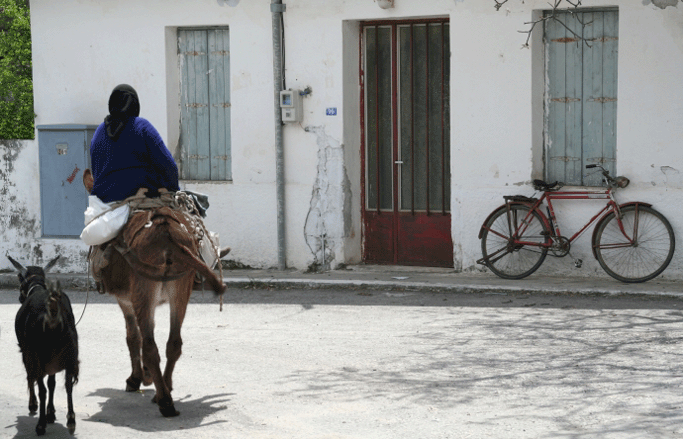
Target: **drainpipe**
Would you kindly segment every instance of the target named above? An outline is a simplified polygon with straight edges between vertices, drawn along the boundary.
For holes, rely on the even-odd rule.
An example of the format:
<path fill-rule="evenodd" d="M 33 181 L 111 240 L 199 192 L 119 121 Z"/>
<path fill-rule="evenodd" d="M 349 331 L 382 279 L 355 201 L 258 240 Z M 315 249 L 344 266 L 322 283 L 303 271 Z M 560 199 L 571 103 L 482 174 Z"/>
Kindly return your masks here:
<path fill-rule="evenodd" d="M 278 259 L 278 270 L 285 270 L 286 264 L 285 221 L 285 191 L 284 168 L 283 127 L 281 108 L 280 110 L 280 92 L 283 88 L 283 64 L 282 15 L 286 9 L 286 5 L 282 4 L 282 0 L 272 0 L 271 4 L 272 20 L 273 52 L 274 98 L 276 154 L 276 183 L 277 217 Z"/>

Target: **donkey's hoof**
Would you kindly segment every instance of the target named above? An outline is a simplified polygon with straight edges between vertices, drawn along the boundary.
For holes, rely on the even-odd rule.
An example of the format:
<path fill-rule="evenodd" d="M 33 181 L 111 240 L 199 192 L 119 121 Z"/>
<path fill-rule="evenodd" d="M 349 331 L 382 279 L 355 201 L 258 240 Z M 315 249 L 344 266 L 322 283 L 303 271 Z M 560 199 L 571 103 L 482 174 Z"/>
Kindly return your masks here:
<path fill-rule="evenodd" d="M 174 406 L 163 408 L 160 405 L 160 410 L 161 414 L 165 417 L 172 417 L 179 416 L 180 412 L 175 409 Z"/>
<path fill-rule="evenodd" d="M 56 421 L 56 417 L 54 412 L 49 412 L 51 413 L 46 413 L 46 422 L 49 424 L 51 424 L 55 422 Z"/>
<path fill-rule="evenodd" d="M 141 381 L 140 379 L 132 377 L 129 377 L 126 381 L 126 391 L 129 392 L 134 392 L 139 390 L 140 389 Z"/>
<path fill-rule="evenodd" d="M 172 400 L 169 396 L 158 401 L 159 409 L 161 413 L 164 417 L 174 417 L 180 414 L 175 408 Z"/>
<path fill-rule="evenodd" d="M 38 409 L 38 405 L 36 404 L 29 404 L 29 414 L 34 414 L 36 413 Z"/>
<path fill-rule="evenodd" d="M 41 436 L 45 434 L 46 430 L 46 426 L 39 423 L 36 427 L 36 434 L 39 436 Z"/>

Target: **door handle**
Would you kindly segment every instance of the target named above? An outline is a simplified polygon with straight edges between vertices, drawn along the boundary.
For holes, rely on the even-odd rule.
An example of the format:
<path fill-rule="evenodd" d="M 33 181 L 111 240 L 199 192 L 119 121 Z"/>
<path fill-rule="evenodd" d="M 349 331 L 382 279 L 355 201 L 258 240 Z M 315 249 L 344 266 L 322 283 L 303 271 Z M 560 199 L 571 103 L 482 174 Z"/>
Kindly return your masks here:
<path fill-rule="evenodd" d="M 403 163 L 403 161 L 399 160 L 395 161 L 395 165 L 396 164 L 402 165 Z"/>

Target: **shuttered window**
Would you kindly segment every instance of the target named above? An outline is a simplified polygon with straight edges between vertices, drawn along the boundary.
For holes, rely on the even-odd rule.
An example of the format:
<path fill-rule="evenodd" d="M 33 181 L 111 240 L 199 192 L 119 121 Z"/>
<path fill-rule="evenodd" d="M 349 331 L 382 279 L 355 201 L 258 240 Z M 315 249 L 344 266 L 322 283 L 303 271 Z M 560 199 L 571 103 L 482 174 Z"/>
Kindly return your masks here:
<path fill-rule="evenodd" d="M 231 166 L 230 89 L 230 71 L 229 32 L 227 28 L 213 28 L 209 29 L 178 29 L 178 46 L 181 87 L 181 120 L 180 141 L 181 175 L 182 179 L 219 181 L 232 179 Z"/>
<path fill-rule="evenodd" d="M 618 43 L 618 10 L 599 10 L 561 13 L 558 20 L 545 20 L 546 83 L 545 92 L 545 125 L 546 179 L 553 181 L 558 180 L 570 185 L 597 186 L 602 184 L 599 174 L 586 172 L 585 165 L 598 163 L 615 174 L 616 155 L 617 73 Z"/>

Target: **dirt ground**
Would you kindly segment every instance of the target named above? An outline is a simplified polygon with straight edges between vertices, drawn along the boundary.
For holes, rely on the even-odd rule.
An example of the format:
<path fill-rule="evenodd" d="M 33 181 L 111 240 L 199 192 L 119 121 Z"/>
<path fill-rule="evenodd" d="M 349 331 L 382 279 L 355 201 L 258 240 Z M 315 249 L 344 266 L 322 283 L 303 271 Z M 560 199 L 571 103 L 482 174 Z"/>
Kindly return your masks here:
<path fill-rule="evenodd" d="M 79 324 L 81 376 L 73 394 L 77 419 L 76 438 L 115 437 L 215 438 L 405 438 L 675 438 L 683 434 L 683 368 L 680 348 L 683 341 L 683 300 L 673 298 L 509 293 L 467 294 L 357 289 L 287 290 L 233 289 L 226 293 L 223 312 L 211 293 L 194 292 L 183 329 L 183 355 L 176 366 L 174 397 L 181 416 L 166 420 L 151 402 L 153 388 L 126 394 L 124 380 L 130 374 L 123 316 L 112 298 L 90 292 L 86 308 L 84 291 L 68 291 Z M 16 438 L 33 437 L 37 417 L 28 415 L 25 375 L 12 327 L 18 306 L 16 290 L 1 290 L 0 303 L 0 437 Z M 65 427 L 66 399 L 60 373 L 56 392 L 57 422 L 48 426 L 46 437 L 70 437 Z M 157 310 L 157 342 L 162 353 L 168 331 L 168 307 Z"/>

